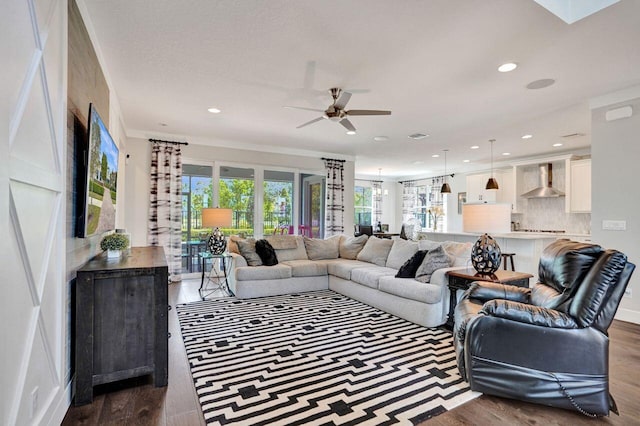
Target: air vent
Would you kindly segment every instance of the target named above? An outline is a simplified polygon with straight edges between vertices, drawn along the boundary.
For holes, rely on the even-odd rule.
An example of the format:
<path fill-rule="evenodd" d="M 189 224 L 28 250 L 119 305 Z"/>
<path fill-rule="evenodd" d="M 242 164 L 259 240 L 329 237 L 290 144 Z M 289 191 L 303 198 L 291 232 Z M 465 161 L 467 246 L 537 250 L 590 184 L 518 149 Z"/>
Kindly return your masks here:
<path fill-rule="evenodd" d="M 583 133 L 574 133 L 570 134 L 560 136 L 563 138 L 572 138 L 585 136 L 585 134 Z"/>
<path fill-rule="evenodd" d="M 429 136 L 428 134 L 419 133 L 415 133 L 408 136 L 408 137 L 415 140 L 419 140 L 425 138 Z"/>

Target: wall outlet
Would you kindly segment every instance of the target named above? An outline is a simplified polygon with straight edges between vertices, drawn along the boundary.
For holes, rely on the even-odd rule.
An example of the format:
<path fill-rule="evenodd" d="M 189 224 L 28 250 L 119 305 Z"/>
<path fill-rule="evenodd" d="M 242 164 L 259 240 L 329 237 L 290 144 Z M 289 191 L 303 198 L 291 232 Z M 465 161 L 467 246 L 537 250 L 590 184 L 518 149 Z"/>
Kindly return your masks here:
<path fill-rule="evenodd" d="M 31 394 L 31 398 L 30 411 L 29 415 L 30 419 L 33 419 L 38 410 L 38 388 L 37 386 L 32 390 Z"/>

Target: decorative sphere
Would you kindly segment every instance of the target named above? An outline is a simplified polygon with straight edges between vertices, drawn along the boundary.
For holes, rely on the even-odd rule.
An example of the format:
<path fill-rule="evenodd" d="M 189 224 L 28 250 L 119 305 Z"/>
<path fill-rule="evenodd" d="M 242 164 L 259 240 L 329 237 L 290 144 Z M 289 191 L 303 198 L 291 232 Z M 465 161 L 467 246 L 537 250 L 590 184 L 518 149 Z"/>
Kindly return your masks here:
<path fill-rule="evenodd" d="M 474 268 L 478 273 L 487 275 L 492 274 L 499 269 L 501 262 L 501 251 L 499 246 L 495 239 L 485 233 L 480 237 L 472 247 L 471 256 L 471 261 Z"/>
<path fill-rule="evenodd" d="M 209 238 L 207 242 L 207 248 L 211 253 L 216 255 L 224 253 L 227 245 L 224 235 L 219 229 L 216 229 Z"/>

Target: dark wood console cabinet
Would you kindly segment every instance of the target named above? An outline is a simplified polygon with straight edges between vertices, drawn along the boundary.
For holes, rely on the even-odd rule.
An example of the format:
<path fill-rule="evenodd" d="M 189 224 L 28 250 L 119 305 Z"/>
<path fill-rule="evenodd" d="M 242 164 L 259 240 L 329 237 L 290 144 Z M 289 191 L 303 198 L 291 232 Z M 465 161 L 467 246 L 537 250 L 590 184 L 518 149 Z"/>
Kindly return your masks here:
<path fill-rule="evenodd" d="M 75 406 L 92 402 L 94 386 L 139 376 L 152 374 L 155 387 L 167 386 L 168 378 L 168 270 L 163 247 L 133 247 L 118 259 L 108 259 L 105 252 L 92 259 L 77 271 L 75 318 L 76 333 L 75 344 Z"/>

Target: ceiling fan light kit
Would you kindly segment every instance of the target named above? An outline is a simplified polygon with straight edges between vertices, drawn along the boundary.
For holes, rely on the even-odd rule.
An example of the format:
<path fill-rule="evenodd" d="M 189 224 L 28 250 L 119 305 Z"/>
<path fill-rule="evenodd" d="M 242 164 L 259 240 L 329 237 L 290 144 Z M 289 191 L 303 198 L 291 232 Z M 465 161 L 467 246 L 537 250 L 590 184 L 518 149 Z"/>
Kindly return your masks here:
<path fill-rule="evenodd" d="M 333 103 L 327 109 L 323 111 L 315 109 L 295 106 L 288 106 L 285 108 L 290 108 L 323 112 L 323 115 L 296 127 L 301 128 L 325 119 L 339 122 L 343 127 L 347 129 L 347 134 L 351 135 L 356 134 L 356 128 L 347 117 L 352 116 L 363 116 L 386 115 L 391 115 L 391 111 L 385 110 L 344 110 L 352 95 L 352 94 L 339 88 L 331 88 L 329 91 L 333 99 Z"/>

